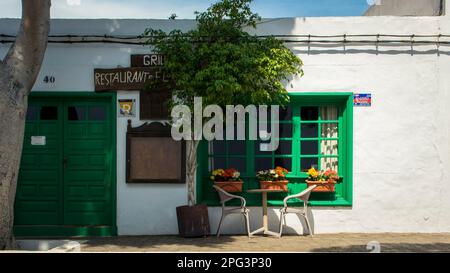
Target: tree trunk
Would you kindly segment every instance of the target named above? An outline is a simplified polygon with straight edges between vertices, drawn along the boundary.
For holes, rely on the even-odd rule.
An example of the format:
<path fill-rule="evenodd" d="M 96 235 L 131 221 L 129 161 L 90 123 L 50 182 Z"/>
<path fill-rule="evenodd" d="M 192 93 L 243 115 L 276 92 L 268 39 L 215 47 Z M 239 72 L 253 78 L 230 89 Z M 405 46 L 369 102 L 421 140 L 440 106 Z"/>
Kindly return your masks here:
<path fill-rule="evenodd" d="M 39 72 L 46 48 L 49 29 L 50 7 L 50 0 L 22 0 L 22 20 L 19 32 L 14 43 L 8 52 L 4 60 L 0 64 L 0 250 L 14 248 L 15 244 L 12 231 L 14 219 L 14 205 L 24 132 L 25 117 L 27 108 L 28 96 Z"/>
<path fill-rule="evenodd" d="M 197 149 L 199 144 L 199 140 L 189 140 L 191 141 L 186 141 L 188 154 L 187 157 L 186 169 L 187 173 L 187 177 L 188 197 L 188 205 L 191 205 L 189 206 L 195 205 L 196 201 L 195 194 L 195 180 L 197 165 Z"/>

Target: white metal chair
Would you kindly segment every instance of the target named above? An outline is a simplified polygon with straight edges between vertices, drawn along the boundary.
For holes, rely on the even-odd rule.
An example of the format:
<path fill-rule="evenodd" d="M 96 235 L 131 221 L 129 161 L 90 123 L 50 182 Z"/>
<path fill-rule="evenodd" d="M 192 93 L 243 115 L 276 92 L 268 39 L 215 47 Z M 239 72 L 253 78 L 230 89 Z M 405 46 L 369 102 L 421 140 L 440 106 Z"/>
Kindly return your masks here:
<path fill-rule="evenodd" d="M 213 186 L 218 193 L 219 195 L 220 201 L 222 205 L 222 213 L 221 217 L 217 231 L 217 237 L 221 236 L 220 235 L 220 229 L 223 221 L 226 216 L 230 214 L 241 214 L 244 216 L 246 224 L 246 230 L 249 237 L 250 237 L 249 213 L 249 209 L 246 208 L 246 201 L 243 197 L 231 194 L 225 191 L 219 187 L 215 185 L 213 185 Z M 225 204 L 228 200 L 229 201 L 233 199 L 240 199 L 241 203 L 240 207 L 230 208 L 226 208 Z"/>
<path fill-rule="evenodd" d="M 282 223 L 284 218 L 285 223 L 286 225 L 286 214 L 290 213 L 294 213 L 300 215 L 304 218 L 307 225 L 308 229 L 310 235 L 313 236 L 313 232 L 310 225 L 307 213 L 308 213 L 307 209 L 309 197 L 310 197 L 311 191 L 318 185 L 314 185 L 309 187 L 303 191 L 297 194 L 288 196 L 284 198 L 283 203 L 284 203 L 284 207 L 280 210 L 281 214 L 280 217 L 279 236 L 281 237 L 282 233 L 283 223 Z M 294 198 L 296 198 L 302 201 L 303 201 L 303 208 L 294 208 L 288 207 L 287 201 Z"/>

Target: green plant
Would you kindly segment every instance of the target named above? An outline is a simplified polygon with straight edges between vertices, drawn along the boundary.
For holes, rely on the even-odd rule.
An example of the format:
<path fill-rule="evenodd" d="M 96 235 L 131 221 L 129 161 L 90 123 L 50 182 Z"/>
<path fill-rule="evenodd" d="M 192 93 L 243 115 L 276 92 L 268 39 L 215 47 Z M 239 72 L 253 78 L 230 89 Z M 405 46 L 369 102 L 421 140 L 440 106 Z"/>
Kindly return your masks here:
<path fill-rule="evenodd" d="M 193 113 L 194 105 L 194 97 L 202 97 L 204 105 L 215 104 L 222 106 L 239 104 L 246 105 L 252 104 L 259 105 L 284 105 L 290 100 L 283 81 L 295 75 L 302 75 L 302 61 L 285 46 L 283 42 L 273 37 L 259 37 L 249 34 L 244 28 L 255 28 L 261 19 L 257 14 L 252 12 L 250 8 L 251 0 L 223 0 L 214 4 L 204 12 L 196 12 L 196 28 L 186 32 L 179 30 L 174 30 L 168 33 L 162 30 L 147 28 L 143 34 L 148 37 L 147 44 L 151 46 L 154 52 L 165 55 L 165 64 L 162 71 L 172 79 L 169 84 L 175 98 L 169 102 L 169 106 L 187 105 Z M 187 142 L 188 149 L 187 168 L 188 200 L 191 205 L 195 202 L 194 197 L 196 165 L 195 161 L 198 144 L 198 139 Z"/>

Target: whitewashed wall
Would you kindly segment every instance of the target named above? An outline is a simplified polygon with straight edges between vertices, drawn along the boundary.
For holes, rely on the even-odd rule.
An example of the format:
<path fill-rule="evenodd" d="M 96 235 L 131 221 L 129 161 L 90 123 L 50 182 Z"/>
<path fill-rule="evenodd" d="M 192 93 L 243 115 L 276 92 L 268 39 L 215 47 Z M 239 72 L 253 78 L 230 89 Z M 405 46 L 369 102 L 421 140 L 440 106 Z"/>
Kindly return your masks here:
<path fill-rule="evenodd" d="M 289 91 L 312 92 L 349 91 L 357 93 L 372 93 L 373 101 L 372 108 L 354 108 L 354 155 L 353 208 L 312 208 L 315 233 L 344 232 L 450 232 L 449 150 L 449 100 L 450 47 L 442 46 L 438 55 L 435 46 L 415 47 L 412 55 L 410 46 L 388 47 L 380 46 L 378 55 L 374 46 L 337 48 L 311 48 L 289 45 L 304 61 L 305 76 L 292 82 Z M 141 234 L 177 234 L 175 207 L 186 204 L 186 185 L 126 185 L 125 180 L 125 144 L 126 118 L 117 118 L 117 222 L 120 235 Z M 49 44 L 42 70 L 33 91 L 93 91 L 93 68 L 129 67 L 130 53 L 146 53 L 147 49 L 141 46 L 92 44 L 80 45 L 63 45 Z M 313 34 L 317 35 L 352 34 L 450 34 L 450 21 L 448 17 L 330 17 L 326 18 L 297 18 L 269 20 L 259 25 L 258 34 Z M 131 20 L 55 20 L 52 24 L 52 34 L 140 34 L 146 26 L 168 29 L 192 27 L 193 21 Z M 223 233 L 244 233 L 243 218 L 230 216 L 224 223 Z M 17 28 L 17 21 L 0 19 L 0 33 L 13 34 Z M 251 226 L 256 229 L 261 224 L 261 208 L 251 207 Z M 302 226 L 296 216 L 292 215 L 288 219 L 288 232 L 302 232 Z M 210 208 L 210 217 L 212 232 L 216 229 L 220 214 L 219 208 Z M 269 209 L 270 224 L 276 229 L 278 218 L 278 208 Z M 118 92 L 118 98 L 134 98 L 139 101 L 138 92 L 123 92 Z M 44 84 L 43 77 L 47 75 L 56 77 L 56 83 Z M 0 56 L 4 56 L 7 49 L 5 45 L 0 45 Z M 142 123 L 138 116 L 132 120 L 134 127 Z"/>

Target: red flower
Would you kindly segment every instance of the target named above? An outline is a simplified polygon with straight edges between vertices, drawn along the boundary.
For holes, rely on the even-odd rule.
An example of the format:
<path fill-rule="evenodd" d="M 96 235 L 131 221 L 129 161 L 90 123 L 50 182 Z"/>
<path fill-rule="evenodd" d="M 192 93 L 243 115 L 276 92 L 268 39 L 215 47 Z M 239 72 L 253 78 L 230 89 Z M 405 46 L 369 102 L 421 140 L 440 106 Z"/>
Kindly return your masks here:
<path fill-rule="evenodd" d="M 336 171 L 332 170 L 328 169 L 330 170 L 326 170 L 323 175 L 326 180 L 338 180 L 339 178 L 339 177 Z"/>

